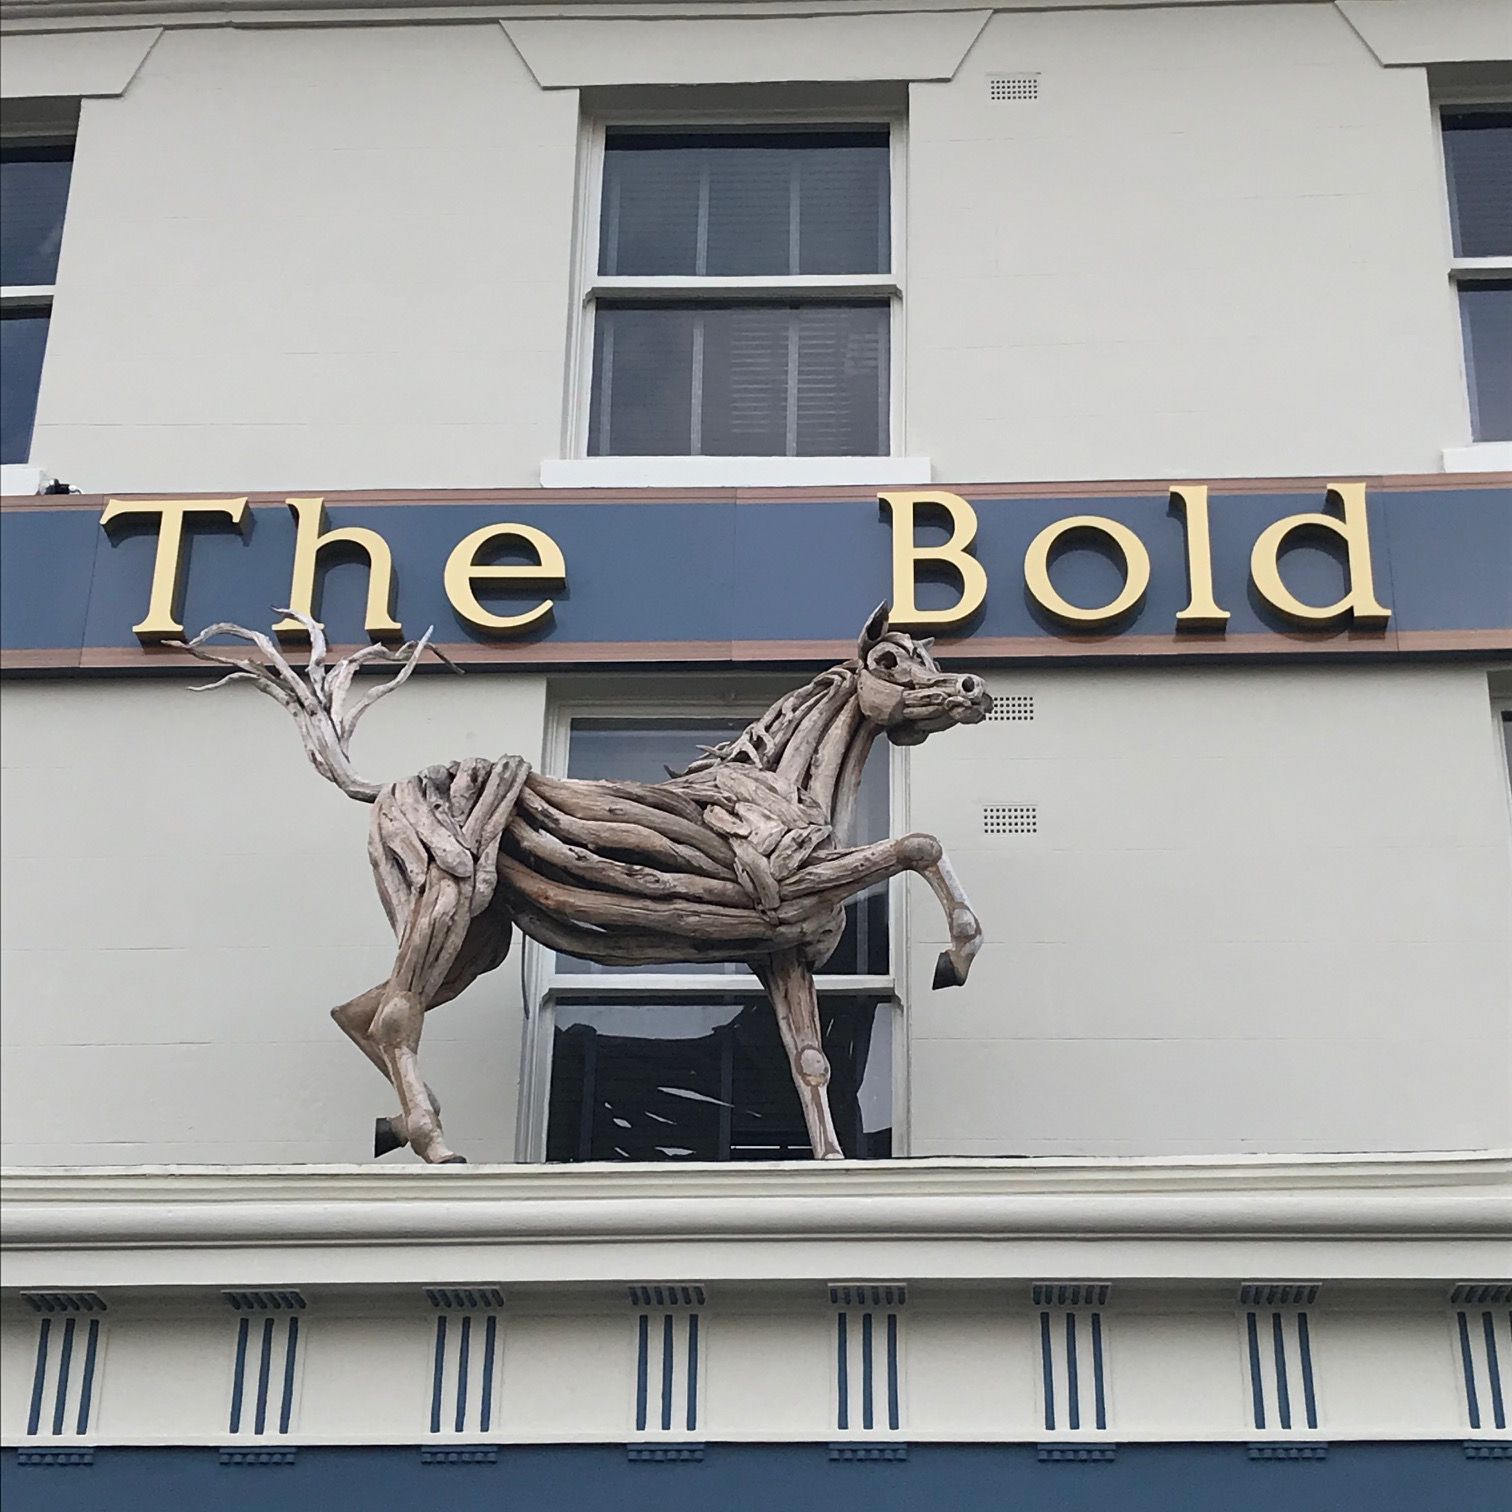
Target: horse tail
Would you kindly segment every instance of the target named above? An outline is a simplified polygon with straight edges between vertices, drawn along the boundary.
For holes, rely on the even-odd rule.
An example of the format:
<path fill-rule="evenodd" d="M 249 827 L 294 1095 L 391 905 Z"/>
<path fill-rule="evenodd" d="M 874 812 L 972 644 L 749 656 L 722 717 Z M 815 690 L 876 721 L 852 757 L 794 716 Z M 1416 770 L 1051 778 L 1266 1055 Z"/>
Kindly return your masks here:
<path fill-rule="evenodd" d="M 405 683 L 427 648 L 456 673 L 462 671 L 430 644 L 431 631 L 394 649 L 375 642 L 329 665 L 324 627 L 309 616 L 288 610 L 275 610 L 300 624 L 310 638 L 310 652 L 305 669 L 296 671 L 271 637 L 227 622 L 210 625 L 189 641 L 170 643 L 204 661 L 230 667 L 231 671 L 214 683 L 198 686 L 192 691 L 206 691 L 234 681 L 246 681 L 284 707 L 296 722 L 308 759 L 317 772 L 351 798 L 373 804 L 387 785 L 362 778 L 352 766 L 348 745 L 358 720 L 373 704 Z M 401 670 L 354 701 L 349 697 L 359 668 L 374 664 L 397 664 Z M 261 653 L 263 662 L 206 648 L 205 643 L 214 636 L 230 636 L 245 641 Z"/>

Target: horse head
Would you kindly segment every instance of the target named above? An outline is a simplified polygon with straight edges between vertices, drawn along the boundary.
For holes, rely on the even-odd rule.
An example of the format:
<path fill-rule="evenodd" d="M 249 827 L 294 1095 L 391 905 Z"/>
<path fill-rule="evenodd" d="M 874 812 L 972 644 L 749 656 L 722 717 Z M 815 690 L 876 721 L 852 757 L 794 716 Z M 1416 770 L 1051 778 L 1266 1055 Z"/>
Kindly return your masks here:
<path fill-rule="evenodd" d="M 858 697 L 862 713 L 869 721 L 884 728 L 892 744 L 903 746 L 919 744 L 932 734 L 959 724 L 981 723 L 992 703 L 983 680 L 975 675 L 943 672 L 932 655 L 932 639 L 917 640 L 889 624 L 890 605 L 884 603 L 874 612 L 861 632 L 857 645 Z"/>

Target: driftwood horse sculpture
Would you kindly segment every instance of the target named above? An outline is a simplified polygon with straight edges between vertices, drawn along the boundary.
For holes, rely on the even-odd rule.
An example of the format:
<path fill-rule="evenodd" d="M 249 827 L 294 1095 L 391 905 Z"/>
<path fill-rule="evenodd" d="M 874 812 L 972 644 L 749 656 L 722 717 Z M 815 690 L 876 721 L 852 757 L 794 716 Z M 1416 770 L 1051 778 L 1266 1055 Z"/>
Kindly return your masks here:
<path fill-rule="evenodd" d="M 407 680 L 430 637 L 392 649 L 375 644 L 330 664 L 322 626 L 300 615 L 311 642 L 307 669 L 296 673 L 269 637 L 227 623 L 212 625 L 184 646 L 196 656 L 234 669 L 209 688 L 245 679 L 294 714 L 314 768 L 351 797 L 374 805 L 368 853 L 399 951 L 389 979 L 332 1011 L 336 1021 L 397 1090 L 401 1112 L 378 1121 L 376 1154 L 408 1143 L 426 1162 L 461 1162 L 444 1142 L 437 1102 L 420 1076 L 417 1056 L 424 1014 L 503 962 L 514 925 L 544 946 L 609 965 L 742 962 L 749 965 L 771 998 L 816 1158 L 843 1158 L 825 1093 L 831 1070 L 822 1046 L 813 970 L 827 959 L 842 934 L 846 899 L 870 885 L 911 870 L 928 882 L 946 913 L 951 944 L 938 958 L 934 987 L 963 984 L 982 939 L 978 923 L 935 837 L 920 833 L 849 849 L 842 845 L 866 760 L 877 734 L 909 746 L 953 725 L 982 721 L 990 701 L 981 678 L 942 672 L 925 641 L 890 628 L 885 604 L 864 627 L 855 655 L 783 698 L 731 742 L 708 749 L 682 773 L 658 784 L 550 779 L 516 756 L 463 759 L 381 786 L 355 775 L 347 746 L 360 715 Z M 398 662 L 400 672 L 359 699 L 350 697 L 359 667 Z M 216 636 L 240 637 L 261 651 L 262 662 L 206 646 Z"/>

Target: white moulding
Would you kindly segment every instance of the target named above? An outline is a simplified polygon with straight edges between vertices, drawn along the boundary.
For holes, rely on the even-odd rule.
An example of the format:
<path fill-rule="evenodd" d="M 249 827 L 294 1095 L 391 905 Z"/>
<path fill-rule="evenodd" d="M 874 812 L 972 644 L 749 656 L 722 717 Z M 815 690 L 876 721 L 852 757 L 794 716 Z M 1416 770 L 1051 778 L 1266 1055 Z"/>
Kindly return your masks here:
<path fill-rule="evenodd" d="M 835 486 L 928 486 L 933 475 L 929 458 L 876 457 L 758 457 L 648 456 L 542 460 L 540 471 L 541 485 L 553 489 L 618 488 L 709 488 Z"/>
<path fill-rule="evenodd" d="M 1476 443 L 1465 447 L 1447 448 L 1443 451 L 1443 465 L 1446 472 L 1465 473 L 1512 471 L 1512 441 Z"/>

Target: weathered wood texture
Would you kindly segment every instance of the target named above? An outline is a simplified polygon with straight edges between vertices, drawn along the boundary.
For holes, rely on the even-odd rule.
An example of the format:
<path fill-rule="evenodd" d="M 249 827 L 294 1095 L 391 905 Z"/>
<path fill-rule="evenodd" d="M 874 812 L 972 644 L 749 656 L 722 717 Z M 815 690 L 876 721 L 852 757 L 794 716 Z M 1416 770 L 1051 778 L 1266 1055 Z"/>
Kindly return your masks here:
<path fill-rule="evenodd" d="M 659 785 L 547 778 L 517 756 L 457 760 L 387 784 L 365 781 L 352 770 L 348 744 L 361 714 L 407 679 L 429 644 L 429 634 L 393 650 L 375 644 L 330 665 L 322 627 L 300 615 L 311 649 L 302 675 L 270 637 L 232 625 L 215 624 L 183 646 L 194 655 L 232 668 L 217 684 L 247 680 L 294 715 L 312 765 L 350 796 L 374 804 L 368 851 L 383 906 L 399 943 L 388 980 L 333 1010 L 333 1017 L 396 1088 L 401 1112 L 378 1121 L 377 1154 L 407 1143 L 427 1162 L 457 1162 L 442 1136 L 439 1104 L 418 1073 L 418 1049 L 424 1014 L 504 960 L 513 923 L 544 946 L 609 965 L 742 962 L 751 966 L 771 997 L 816 1157 L 842 1157 L 825 1090 L 831 1072 L 821 1043 L 814 975 L 841 937 L 846 899 L 875 883 L 911 870 L 928 882 L 947 914 L 951 943 L 936 966 L 935 987 L 963 983 L 982 937 L 979 926 L 934 837 L 918 834 L 857 848 L 843 847 L 865 763 L 878 733 L 902 745 L 984 717 L 989 701 L 980 678 L 942 672 L 925 642 L 890 629 L 885 605 L 867 622 L 854 659 L 831 668 L 778 702 L 734 740 L 707 750 L 682 773 Z M 357 670 L 386 662 L 398 673 L 355 702 L 350 695 Z M 215 636 L 242 638 L 262 653 L 260 662 L 207 644 Z"/>

